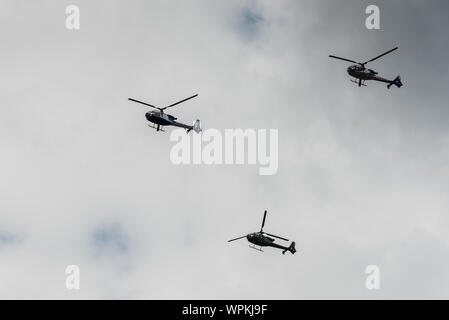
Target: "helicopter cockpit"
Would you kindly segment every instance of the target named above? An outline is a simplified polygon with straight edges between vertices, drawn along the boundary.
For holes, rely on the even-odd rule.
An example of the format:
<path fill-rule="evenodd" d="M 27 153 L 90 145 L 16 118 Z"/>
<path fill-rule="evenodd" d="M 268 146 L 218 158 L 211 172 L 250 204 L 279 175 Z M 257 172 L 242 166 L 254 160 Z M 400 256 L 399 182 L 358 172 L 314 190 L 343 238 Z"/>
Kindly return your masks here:
<path fill-rule="evenodd" d="M 150 111 L 149 111 L 145 114 L 149 115 L 160 114 L 160 111 L 158 110 L 152 110 Z"/>
<path fill-rule="evenodd" d="M 363 71 L 364 69 L 365 68 L 359 65 L 352 65 L 348 67 L 348 71 Z"/>
<path fill-rule="evenodd" d="M 247 238 L 249 241 L 254 240 L 258 238 L 258 233 L 251 233 L 247 235 Z"/>

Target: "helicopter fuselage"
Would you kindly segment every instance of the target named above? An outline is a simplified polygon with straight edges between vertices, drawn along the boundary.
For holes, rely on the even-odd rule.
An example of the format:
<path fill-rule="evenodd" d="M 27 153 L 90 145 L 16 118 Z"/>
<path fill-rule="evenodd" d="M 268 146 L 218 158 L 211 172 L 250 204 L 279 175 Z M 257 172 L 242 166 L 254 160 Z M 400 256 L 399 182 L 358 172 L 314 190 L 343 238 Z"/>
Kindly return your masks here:
<path fill-rule="evenodd" d="M 347 70 L 348 74 L 353 77 L 358 79 L 365 80 L 371 80 L 380 81 L 382 82 L 391 83 L 392 81 L 376 75 L 378 74 L 375 70 L 365 68 L 359 65 L 352 65 L 347 68 Z"/>
<path fill-rule="evenodd" d="M 177 118 L 174 117 L 168 114 L 159 112 L 160 111 L 150 111 L 145 114 L 146 119 L 151 122 L 159 125 L 164 126 L 173 125 L 173 124 Z"/>
<path fill-rule="evenodd" d="M 169 114 L 163 113 L 165 112 L 155 111 L 150 111 L 145 114 L 145 116 L 148 121 L 153 123 L 157 125 L 156 130 L 160 131 L 159 130 L 159 127 L 168 126 L 175 126 L 183 128 L 187 130 L 188 132 L 194 128 L 194 126 L 189 125 L 181 123 L 182 122 L 176 122 L 177 118 Z M 201 131 L 201 130 L 198 126 L 198 129 L 195 129 Z M 196 121 L 199 122 L 199 120 Z"/>
<path fill-rule="evenodd" d="M 246 237 L 249 242 L 260 247 L 269 246 L 285 250 L 289 248 L 286 247 L 273 242 L 275 241 L 273 238 L 266 236 L 259 232 L 255 232 L 255 233 L 248 234 Z"/>

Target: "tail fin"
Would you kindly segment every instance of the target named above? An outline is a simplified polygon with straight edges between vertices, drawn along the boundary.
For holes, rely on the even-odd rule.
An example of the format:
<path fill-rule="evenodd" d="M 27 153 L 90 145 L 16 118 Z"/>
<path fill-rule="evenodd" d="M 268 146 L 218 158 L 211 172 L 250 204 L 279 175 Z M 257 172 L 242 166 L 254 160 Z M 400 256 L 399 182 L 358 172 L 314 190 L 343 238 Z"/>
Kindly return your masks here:
<path fill-rule="evenodd" d="M 400 76 L 397 76 L 394 80 L 390 82 L 387 86 L 388 90 L 393 84 L 395 85 L 399 88 L 403 85 L 401 81 L 401 80 Z"/>
<path fill-rule="evenodd" d="M 197 119 L 194 123 L 193 125 L 193 129 L 196 133 L 200 133 L 202 131 L 201 127 L 201 123 L 200 120 Z"/>
<path fill-rule="evenodd" d="M 286 251 L 290 251 L 293 255 L 296 251 L 295 246 L 295 242 L 293 241 L 289 247 L 283 251 L 283 253 L 284 255 Z"/>

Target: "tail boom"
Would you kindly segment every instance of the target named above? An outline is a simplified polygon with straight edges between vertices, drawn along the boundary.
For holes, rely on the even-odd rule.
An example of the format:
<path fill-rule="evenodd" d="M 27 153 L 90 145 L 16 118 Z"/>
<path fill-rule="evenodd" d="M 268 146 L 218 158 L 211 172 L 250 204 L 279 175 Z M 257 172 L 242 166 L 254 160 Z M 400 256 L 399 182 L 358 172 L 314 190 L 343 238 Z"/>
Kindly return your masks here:
<path fill-rule="evenodd" d="M 173 122 L 173 126 L 174 125 L 178 127 L 184 128 L 188 134 L 191 130 L 192 130 L 198 133 L 202 132 L 201 125 L 201 124 L 200 120 L 196 120 L 193 124 L 192 126 L 177 122 Z"/>

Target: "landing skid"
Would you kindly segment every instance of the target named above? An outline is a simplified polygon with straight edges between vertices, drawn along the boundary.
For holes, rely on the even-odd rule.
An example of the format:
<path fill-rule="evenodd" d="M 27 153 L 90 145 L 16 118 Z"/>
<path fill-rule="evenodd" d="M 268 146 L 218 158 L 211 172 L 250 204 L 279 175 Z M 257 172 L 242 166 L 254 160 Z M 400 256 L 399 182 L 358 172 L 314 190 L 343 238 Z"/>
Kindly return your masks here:
<path fill-rule="evenodd" d="M 358 86 L 368 86 L 365 84 L 365 80 L 356 80 L 350 79 L 351 82 L 358 84 Z"/>
<path fill-rule="evenodd" d="M 163 128 L 159 126 L 155 126 L 148 124 L 149 127 L 155 129 L 156 131 L 160 131 L 165 132 L 165 130 L 161 129 Z"/>
<path fill-rule="evenodd" d="M 265 252 L 262 250 L 262 247 L 258 248 L 254 245 L 249 245 L 250 248 L 257 250 L 261 252 Z"/>

